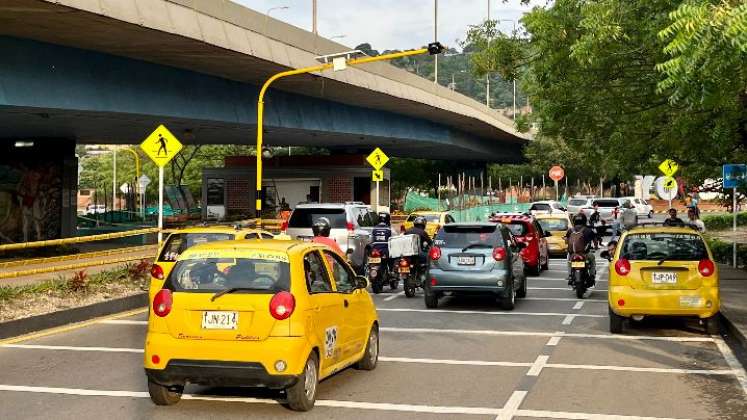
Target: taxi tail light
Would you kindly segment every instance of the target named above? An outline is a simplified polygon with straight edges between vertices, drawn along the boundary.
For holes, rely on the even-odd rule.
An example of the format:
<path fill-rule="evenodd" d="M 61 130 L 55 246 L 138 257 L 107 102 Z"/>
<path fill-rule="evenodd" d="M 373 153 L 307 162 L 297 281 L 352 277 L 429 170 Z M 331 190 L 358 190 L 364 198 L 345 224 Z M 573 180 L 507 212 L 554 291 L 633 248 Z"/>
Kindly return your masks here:
<path fill-rule="evenodd" d="M 159 280 L 163 280 L 164 278 L 164 273 L 163 269 L 160 265 L 156 264 L 154 264 L 151 268 L 151 276 Z"/>
<path fill-rule="evenodd" d="M 493 249 L 492 255 L 494 260 L 497 261 L 503 261 L 506 257 L 506 249 L 503 247 L 497 247 Z"/>
<path fill-rule="evenodd" d="M 615 270 L 618 275 L 625 276 L 630 273 L 631 269 L 631 267 L 630 263 L 627 259 L 623 258 L 620 258 L 615 264 Z"/>
<path fill-rule="evenodd" d="M 153 300 L 153 305 L 152 307 L 154 314 L 160 317 L 164 317 L 168 315 L 172 309 L 173 301 L 173 296 L 171 290 L 167 289 L 161 289 L 155 296 Z"/>
<path fill-rule="evenodd" d="M 270 301 L 269 308 L 271 315 L 278 320 L 283 320 L 289 318 L 292 314 L 295 308 L 295 299 L 293 295 L 286 291 L 282 291 L 275 294 Z"/>
<path fill-rule="evenodd" d="M 698 270 L 701 275 L 705 277 L 709 277 L 710 276 L 714 273 L 715 267 L 713 261 L 709 259 L 702 259 L 701 261 L 700 259 L 698 266 Z"/>
<path fill-rule="evenodd" d="M 381 252 L 377 249 L 373 249 L 371 252 L 370 256 L 374 258 L 380 258 L 381 256 Z"/>
<path fill-rule="evenodd" d="M 440 259 L 442 255 L 441 249 L 437 246 L 433 246 L 429 251 L 429 255 L 430 259 L 435 261 Z"/>

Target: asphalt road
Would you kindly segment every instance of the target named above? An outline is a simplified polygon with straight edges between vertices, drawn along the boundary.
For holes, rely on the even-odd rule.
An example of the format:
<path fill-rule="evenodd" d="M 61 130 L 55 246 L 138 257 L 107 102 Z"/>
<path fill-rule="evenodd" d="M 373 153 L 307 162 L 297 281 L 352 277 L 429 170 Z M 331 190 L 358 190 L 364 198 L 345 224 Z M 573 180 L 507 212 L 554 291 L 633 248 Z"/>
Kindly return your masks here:
<path fill-rule="evenodd" d="M 453 297 L 442 300 L 438 310 L 425 310 L 422 294 L 411 300 L 398 293 L 387 293 L 375 296 L 382 324 L 380 365 L 372 372 L 345 370 L 320 384 L 317 406 L 309 413 L 294 413 L 280 406 L 281 393 L 232 388 L 224 389 L 188 386 L 184 400 L 173 407 L 155 407 L 148 397 L 142 365 L 146 312 L 105 320 L 68 331 L 12 343 L 0 344 L 0 419 L 127 419 L 248 418 L 371 419 L 390 418 L 413 419 L 642 419 L 747 419 L 747 380 L 743 369 L 721 337 L 706 336 L 697 322 L 646 320 L 629 327 L 624 335 L 609 335 L 606 298 L 607 274 L 602 266 L 597 287 L 585 300 L 577 300 L 565 284 L 565 261 L 552 261 L 551 270 L 529 280 L 528 299 L 519 300 L 513 312 L 501 311 L 491 299 Z"/>

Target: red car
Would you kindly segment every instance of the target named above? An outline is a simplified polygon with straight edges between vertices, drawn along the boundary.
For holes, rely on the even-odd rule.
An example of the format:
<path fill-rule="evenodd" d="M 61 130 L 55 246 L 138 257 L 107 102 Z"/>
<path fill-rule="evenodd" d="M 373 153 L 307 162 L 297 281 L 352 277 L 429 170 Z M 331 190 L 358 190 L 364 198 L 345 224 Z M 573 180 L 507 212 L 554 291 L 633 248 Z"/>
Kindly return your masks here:
<path fill-rule="evenodd" d="M 518 241 L 528 245 L 519 252 L 525 264 L 525 269 L 528 274 L 539 275 L 542 270 L 547 270 L 549 261 L 549 251 L 546 239 L 550 234 L 544 232 L 539 224 L 534 217 L 523 214 L 497 214 L 490 217 L 492 222 L 504 224 L 511 232 Z"/>

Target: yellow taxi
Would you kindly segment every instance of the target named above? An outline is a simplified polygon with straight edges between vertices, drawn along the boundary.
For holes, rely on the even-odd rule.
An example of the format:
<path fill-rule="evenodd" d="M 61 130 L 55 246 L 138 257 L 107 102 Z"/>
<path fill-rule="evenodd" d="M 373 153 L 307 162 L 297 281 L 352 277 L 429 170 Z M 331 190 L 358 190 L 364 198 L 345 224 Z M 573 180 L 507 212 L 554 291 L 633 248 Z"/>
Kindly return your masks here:
<path fill-rule="evenodd" d="M 571 222 L 567 214 L 537 214 L 535 217 L 544 232 L 549 232 L 552 236 L 547 237 L 548 251 L 551 256 L 567 256 L 567 244 L 565 238 L 567 231 L 571 226 Z"/>
<path fill-rule="evenodd" d="M 417 211 L 410 214 L 401 226 L 401 231 L 403 232 L 413 227 L 413 222 L 417 216 L 424 216 L 426 220 L 426 231 L 431 238 L 433 238 L 440 228 L 446 224 L 455 222 L 453 218 L 448 212 L 422 211 Z"/>
<path fill-rule="evenodd" d="M 719 333 L 718 314 L 720 305 L 718 268 L 706 243 L 700 233 L 688 227 L 641 226 L 629 230 L 622 235 L 612 255 L 605 251 L 601 256 L 611 258 L 608 296 L 611 333 L 622 333 L 625 320 L 629 318 L 639 320 L 646 316 L 683 316 L 700 318 L 709 334 Z"/>
<path fill-rule="evenodd" d="M 161 289 L 164 281 L 173 267 L 179 255 L 192 246 L 199 244 L 217 241 L 252 239 L 272 239 L 276 236 L 264 230 L 241 228 L 222 225 L 215 226 L 198 226 L 170 231 L 158 251 L 157 256 L 151 269 L 151 277 L 150 296 L 151 300 L 156 292 Z"/>
<path fill-rule="evenodd" d="M 379 349 L 378 318 L 373 301 L 366 290 L 367 279 L 357 276 L 344 260 L 328 247 L 314 243 L 279 240 L 270 241 L 248 240 L 211 242 L 194 246 L 181 254 L 162 287 L 151 300 L 144 363 L 151 400 L 159 406 L 178 403 L 186 383 L 216 386 L 249 386 L 285 390 L 288 408 L 299 411 L 309 411 L 314 406 L 319 381 L 351 365 L 368 371 L 376 367 Z"/>

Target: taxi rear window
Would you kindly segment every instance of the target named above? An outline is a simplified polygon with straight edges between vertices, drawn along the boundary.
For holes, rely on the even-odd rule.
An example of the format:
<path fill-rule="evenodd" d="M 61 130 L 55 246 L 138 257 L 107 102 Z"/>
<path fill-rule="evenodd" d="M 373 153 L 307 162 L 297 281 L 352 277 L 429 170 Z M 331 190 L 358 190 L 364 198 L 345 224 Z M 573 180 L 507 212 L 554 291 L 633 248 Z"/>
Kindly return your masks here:
<path fill-rule="evenodd" d="M 620 256 L 630 260 L 656 260 L 697 261 L 708 257 L 706 247 L 703 240 L 699 235 L 682 233 L 642 233 L 638 234 L 629 234 L 622 245 Z"/>
<path fill-rule="evenodd" d="M 421 216 L 425 218 L 427 223 L 438 223 L 440 220 L 440 215 L 436 214 L 432 215 L 409 215 L 406 221 L 410 222 L 414 221 L 416 217 Z"/>
<path fill-rule="evenodd" d="M 235 235 L 227 233 L 174 233 L 169 236 L 157 261 L 168 262 L 176 261 L 179 256 L 186 250 L 191 247 L 198 244 L 226 240 L 233 240 Z"/>
<path fill-rule="evenodd" d="M 289 265 L 287 262 L 258 259 L 240 258 L 196 258 L 178 261 L 168 277 L 166 287 L 174 291 L 185 292 L 218 292 L 226 289 L 241 288 L 237 293 L 273 294 L 282 291 L 288 291 L 290 287 Z"/>
<path fill-rule="evenodd" d="M 548 204 L 543 203 L 539 203 L 537 204 L 533 204 L 530 209 L 530 210 L 541 211 L 547 211 L 551 210 L 551 206 Z"/>
<path fill-rule="evenodd" d="M 564 219 L 539 219 L 538 221 L 541 227 L 545 231 L 567 231 L 569 228 L 568 221 Z"/>

